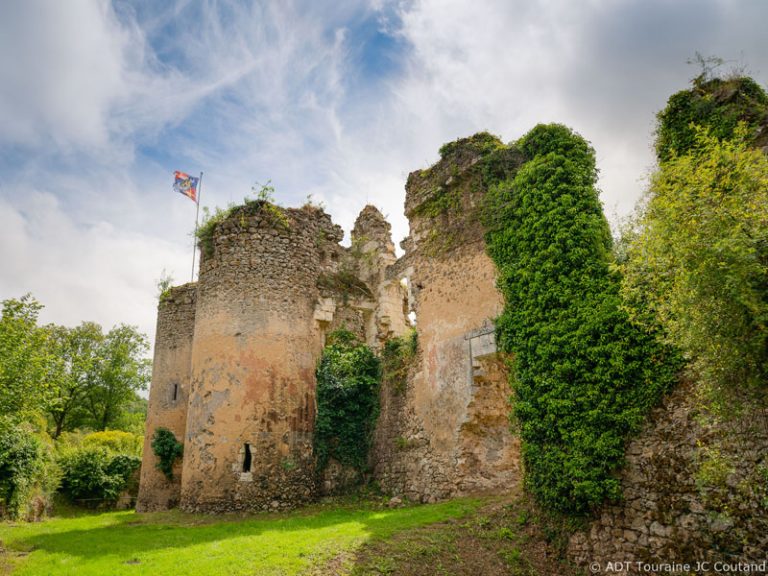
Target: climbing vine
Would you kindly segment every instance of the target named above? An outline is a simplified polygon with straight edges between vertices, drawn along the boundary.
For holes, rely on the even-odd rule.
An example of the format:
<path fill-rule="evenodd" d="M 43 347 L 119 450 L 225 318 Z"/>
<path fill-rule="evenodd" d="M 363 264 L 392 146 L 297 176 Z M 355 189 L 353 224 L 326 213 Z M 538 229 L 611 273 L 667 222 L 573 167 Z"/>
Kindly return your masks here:
<path fill-rule="evenodd" d="M 535 497 L 549 509 L 582 514 L 605 500 L 621 495 L 615 472 L 622 465 L 626 440 L 638 427 L 647 411 L 674 380 L 676 368 L 672 353 L 656 342 L 654 336 L 634 327 L 621 307 L 618 277 L 610 270 L 612 237 L 597 194 L 594 152 L 587 142 L 564 125 L 539 125 L 515 144 L 527 161 L 514 176 L 490 188 L 487 250 L 496 264 L 506 308 L 497 320 L 497 338 L 501 349 L 514 357 L 515 416 L 519 422 L 527 485 Z"/>
<path fill-rule="evenodd" d="M 380 373 L 380 362 L 371 349 L 357 339 L 355 335 L 346 330 L 339 330 L 330 334 L 317 369 L 317 419 L 315 427 L 314 446 L 319 472 L 324 469 L 330 458 L 361 472 L 366 470 L 373 431 L 379 410 L 378 396 Z"/>
<path fill-rule="evenodd" d="M 158 427 L 153 435 L 151 446 L 154 453 L 158 459 L 157 468 L 162 471 L 168 480 L 173 480 L 173 467 L 175 460 L 183 455 L 183 444 L 179 442 L 171 431 L 163 427 Z"/>

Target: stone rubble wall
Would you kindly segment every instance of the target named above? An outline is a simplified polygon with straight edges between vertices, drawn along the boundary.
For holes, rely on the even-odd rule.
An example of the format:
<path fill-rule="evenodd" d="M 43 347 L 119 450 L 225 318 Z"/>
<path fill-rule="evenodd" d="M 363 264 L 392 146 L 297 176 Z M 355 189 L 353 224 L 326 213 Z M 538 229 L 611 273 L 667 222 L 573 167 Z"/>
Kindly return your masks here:
<path fill-rule="evenodd" d="M 683 563 L 710 562 L 711 574 L 715 562 L 764 562 L 768 548 L 768 410 L 765 404 L 746 397 L 740 399 L 741 413 L 733 412 L 723 419 L 715 420 L 699 408 L 698 394 L 694 384 L 686 383 L 677 387 L 651 415 L 642 433 L 629 444 L 626 453 L 626 465 L 621 473 L 623 501 L 617 504 L 604 506 L 587 528 L 571 536 L 568 552 L 573 560 L 584 566 L 597 563 L 604 567 L 611 561 L 631 561 L 631 573 L 635 573 L 635 562 L 668 562 Z"/>
<path fill-rule="evenodd" d="M 407 254 L 387 271 L 391 281 L 402 275 L 407 278 L 411 308 L 415 311 L 419 353 L 404 387 L 385 382 L 381 391 L 381 413 L 374 444 L 374 476 L 383 489 L 419 501 L 433 501 L 451 496 L 511 489 L 520 479 L 518 442 L 511 432 L 508 420 L 510 392 L 503 360 L 496 354 L 492 322 L 502 310 L 503 300 L 496 288 L 496 268 L 485 252 L 483 229 L 478 213 L 484 192 L 479 171 L 475 169 L 481 154 L 461 148 L 429 169 L 410 174 L 406 188 L 406 211 L 412 231 L 403 244 Z M 447 196 L 449 209 L 430 211 L 422 208 L 439 195 Z M 479 345 L 473 353 L 472 343 Z"/>

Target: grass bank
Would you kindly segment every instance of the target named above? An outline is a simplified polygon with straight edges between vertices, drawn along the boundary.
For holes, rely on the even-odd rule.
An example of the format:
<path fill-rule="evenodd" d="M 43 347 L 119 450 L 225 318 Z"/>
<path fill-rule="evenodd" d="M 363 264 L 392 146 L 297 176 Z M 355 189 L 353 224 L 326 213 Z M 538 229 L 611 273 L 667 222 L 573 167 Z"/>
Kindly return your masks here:
<path fill-rule="evenodd" d="M 147 575 L 160 576 L 184 574 L 189 576 L 248 575 L 270 576 L 299 574 L 346 554 L 352 556 L 362 545 L 390 538 L 401 532 L 470 515 L 482 504 L 480 500 L 461 499 L 437 504 L 409 507 L 390 510 L 375 502 L 334 503 L 283 514 L 251 516 L 210 516 L 186 514 L 176 511 L 148 514 L 129 512 L 113 512 L 52 519 L 36 524 L 0 523 L 0 574 L 18 576 L 60 576 Z"/>

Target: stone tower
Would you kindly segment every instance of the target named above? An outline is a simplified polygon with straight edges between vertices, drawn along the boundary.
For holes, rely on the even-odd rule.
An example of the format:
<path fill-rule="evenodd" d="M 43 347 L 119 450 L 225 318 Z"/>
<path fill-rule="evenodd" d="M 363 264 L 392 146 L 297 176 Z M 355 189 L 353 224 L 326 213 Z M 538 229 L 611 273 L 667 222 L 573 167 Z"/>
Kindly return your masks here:
<path fill-rule="evenodd" d="M 172 289 L 162 297 L 159 305 L 148 413 L 140 479 L 140 488 L 137 503 L 137 511 L 149 511 L 174 507 L 179 503 L 181 484 L 181 461 L 176 464 L 173 477 L 170 481 L 156 466 L 157 460 L 151 448 L 152 436 L 158 427 L 168 428 L 179 440 L 185 436 L 193 335 L 195 326 L 195 316 L 197 284 L 189 283 Z"/>
<path fill-rule="evenodd" d="M 265 203 L 251 203 L 237 210 L 216 227 L 209 250 L 203 250 L 199 275 L 181 491 L 181 508 L 188 510 L 216 511 L 286 506 L 308 500 L 313 496 L 312 432 L 315 415 L 315 368 L 322 346 L 322 336 L 313 317 L 318 296 L 317 280 L 343 233 L 324 212 L 311 207 L 284 210 Z"/>

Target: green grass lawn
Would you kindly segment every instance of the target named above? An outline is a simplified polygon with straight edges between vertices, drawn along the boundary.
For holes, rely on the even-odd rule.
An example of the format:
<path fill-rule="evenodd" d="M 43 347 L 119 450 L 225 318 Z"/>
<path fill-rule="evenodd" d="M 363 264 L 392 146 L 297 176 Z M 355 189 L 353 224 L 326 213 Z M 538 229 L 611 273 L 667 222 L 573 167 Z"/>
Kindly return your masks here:
<path fill-rule="evenodd" d="M 137 514 L 133 512 L 112 512 L 69 518 L 56 518 L 40 523 L 0 523 L 0 574 L 54 576 L 161 575 L 283 575 L 298 574 L 335 556 L 351 552 L 366 542 L 389 537 L 400 531 L 469 514 L 481 504 L 479 500 L 461 499 L 442 503 L 390 510 L 373 503 L 320 505 L 291 513 L 255 516 L 211 516 L 184 514 L 176 511 L 150 514 Z"/>

